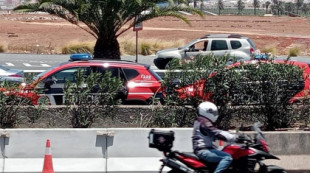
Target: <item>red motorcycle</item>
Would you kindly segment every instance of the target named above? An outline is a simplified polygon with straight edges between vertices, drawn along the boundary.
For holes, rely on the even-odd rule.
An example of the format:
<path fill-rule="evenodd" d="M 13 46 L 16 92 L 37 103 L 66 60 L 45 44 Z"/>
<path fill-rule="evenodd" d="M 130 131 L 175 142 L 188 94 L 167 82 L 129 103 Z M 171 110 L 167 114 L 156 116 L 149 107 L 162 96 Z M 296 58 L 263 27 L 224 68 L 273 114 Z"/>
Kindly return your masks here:
<path fill-rule="evenodd" d="M 269 153 L 269 149 L 264 136 L 261 131 L 259 127 L 259 123 L 255 123 L 252 128 L 256 133 L 253 140 L 249 136 L 245 135 L 239 135 L 243 137 L 238 138 L 238 142 L 233 144 L 229 144 L 223 148 L 223 151 L 228 153 L 232 155 L 233 161 L 231 165 L 225 172 L 230 173 L 251 173 L 255 172 L 262 173 L 287 173 L 284 169 L 278 166 L 274 165 L 267 165 L 263 163 L 263 160 L 268 159 L 279 159 L 279 158 Z M 152 129 L 149 134 L 149 148 L 157 148 L 158 150 L 163 152 L 165 157 L 161 159 L 162 165 L 159 171 L 161 173 L 165 166 L 171 168 L 170 173 L 209 173 L 213 172 L 216 168 L 218 163 L 211 163 L 201 160 L 193 153 L 187 153 L 183 152 L 173 151 L 171 149 L 173 145 L 174 137 L 174 131 L 163 131 Z"/>

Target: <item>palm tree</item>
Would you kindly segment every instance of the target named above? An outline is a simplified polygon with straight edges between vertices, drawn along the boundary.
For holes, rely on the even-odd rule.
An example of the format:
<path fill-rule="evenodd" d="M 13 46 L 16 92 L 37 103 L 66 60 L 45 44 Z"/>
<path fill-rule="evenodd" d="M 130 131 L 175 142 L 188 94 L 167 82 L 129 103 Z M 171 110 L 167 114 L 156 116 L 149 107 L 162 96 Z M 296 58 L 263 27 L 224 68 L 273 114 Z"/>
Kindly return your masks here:
<path fill-rule="evenodd" d="M 185 16 L 177 11 L 185 11 L 194 13 L 202 16 L 202 13 L 182 3 L 187 0 L 179 0 L 180 4 L 176 5 L 173 0 L 170 0 L 168 5 L 164 7 L 158 7 L 156 3 L 164 2 L 168 2 L 163 0 L 38 0 L 38 2 L 34 4 L 22 5 L 15 8 L 14 11 L 44 11 L 60 17 L 85 30 L 97 39 L 94 48 L 94 58 L 96 59 L 100 58 L 105 59 L 120 59 L 120 50 L 117 38 L 122 34 L 131 28 L 137 23 L 158 17 L 165 16 L 172 16 L 180 19 L 189 24 L 189 20 Z M 79 24 L 83 23 L 88 27 L 84 27 Z M 138 21 L 134 18 L 139 15 Z"/>
<path fill-rule="evenodd" d="M 290 2 L 286 2 L 288 3 L 285 3 L 285 11 L 286 11 L 290 13 L 294 13 L 295 6 L 294 3 Z"/>
<path fill-rule="evenodd" d="M 218 5 L 218 15 L 222 14 L 221 13 L 221 9 L 222 11 L 224 9 L 224 5 L 222 0 L 218 0 L 217 7 Z"/>
<path fill-rule="evenodd" d="M 309 4 L 306 4 L 304 3 L 301 8 L 302 11 L 306 16 L 309 10 Z"/>
<path fill-rule="evenodd" d="M 284 10 L 285 3 L 283 1 L 277 0 L 273 0 L 273 3 L 272 7 L 274 14 L 276 10 L 276 12 L 280 17 L 280 14 L 282 14 Z"/>
<path fill-rule="evenodd" d="M 194 8 L 198 7 L 197 6 L 197 0 L 194 0 Z"/>
<path fill-rule="evenodd" d="M 240 15 L 242 10 L 245 8 L 245 5 L 243 1 L 242 0 L 238 0 L 237 3 L 238 15 Z"/>
<path fill-rule="evenodd" d="M 254 14 L 255 16 L 256 14 L 256 9 L 259 8 L 260 4 L 260 1 L 258 0 L 253 0 Z"/>
<path fill-rule="evenodd" d="M 277 6 L 278 10 L 278 15 L 281 11 L 281 16 L 285 10 L 285 2 L 281 1 L 278 2 L 278 8 Z"/>
<path fill-rule="evenodd" d="M 266 15 L 268 12 L 268 8 L 271 3 L 272 2 L 268 1 L 265 3 L 266 11 Z"/>
<path fill-rule="evenodd" d="M 296 3 L 297 10 L 296 8 L 297 12 L 295 13 L 299 14 L 299 9 L 302 7 L 304 0 L 297 0 Z"/>

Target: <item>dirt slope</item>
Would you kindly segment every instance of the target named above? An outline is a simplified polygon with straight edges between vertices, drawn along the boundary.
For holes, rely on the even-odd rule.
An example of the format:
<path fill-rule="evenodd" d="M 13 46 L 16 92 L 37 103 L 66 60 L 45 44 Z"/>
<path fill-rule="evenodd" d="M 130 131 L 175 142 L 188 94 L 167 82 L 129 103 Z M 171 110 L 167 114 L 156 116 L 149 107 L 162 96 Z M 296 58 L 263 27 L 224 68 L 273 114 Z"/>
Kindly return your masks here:
<path fill-rule="evenodd" d="M 177 19 L 169 17 L 164 17 L 151 20 L 143 23 L 143 30 L 139 32 L 139 38 L 153 38 L 165 40 L 175 40 L 184 39 L 186 42 L 210 33 L 238 33 L 250 37 L 255 43 L 259 49 L 269 48 L 271 47 L 276 48 L 278 55 L 286 54 L 290 48 L 297 46 L 301 51 L 301 55 L 310 55 L 309 44 L 310 46 L 310 19 L 301 17 L 279 17 L 275 16 L 271 17 L 239 16 L 206 16 L 202 18 L 195 16 L 188 16 L 192 25 L 190 26 Z M 0 14 L 0 44 L 8 48 L 8 52 L 13 53 L 26 53 L 33 52 L 43 47 L 49 50 L 48 53 L 59 53 L 61 47 L 70 42 L 95 41 L 95 38 L 85 31 L 59 18 L 45 14 Z M 121 37 L 135 37 L 135 33 L 130 29 Z M 21 52 L 21 48 L 30 50 Z"/>

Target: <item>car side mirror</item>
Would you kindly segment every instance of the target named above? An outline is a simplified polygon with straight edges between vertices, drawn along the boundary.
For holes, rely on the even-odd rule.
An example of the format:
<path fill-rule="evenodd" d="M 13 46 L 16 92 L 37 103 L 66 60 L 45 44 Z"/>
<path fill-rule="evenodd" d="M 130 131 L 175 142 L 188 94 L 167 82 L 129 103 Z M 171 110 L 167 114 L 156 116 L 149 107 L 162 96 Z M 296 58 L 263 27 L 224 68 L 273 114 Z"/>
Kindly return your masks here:
<path fill-rule="evenodd" d="M 190 48 L 188 47 L 186 48 L 184 48 L 184 52 L 189 52 L 190 50 Z"/>

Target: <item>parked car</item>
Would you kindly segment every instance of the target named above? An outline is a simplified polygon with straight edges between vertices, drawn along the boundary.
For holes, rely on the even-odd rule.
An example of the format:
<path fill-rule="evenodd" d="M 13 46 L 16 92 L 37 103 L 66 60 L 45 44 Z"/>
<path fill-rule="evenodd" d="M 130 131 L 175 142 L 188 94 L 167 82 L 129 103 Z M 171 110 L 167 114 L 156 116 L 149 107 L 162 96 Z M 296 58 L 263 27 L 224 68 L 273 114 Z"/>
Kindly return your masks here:
<path fill-rule="evenodd" d="M 283 80 L 278 81 L 278 87 L 285 87 L 282 92 L 288 92 L 293 96 L 289 100 L 290 103 L 297 102 L 301 99 L 306 97 L 310 98 L 310 68 L 308 64 L 303 62 L 292 61 L 274 60 L 274 64 L 282 64 L 293 65 L 298 67 L 303 70 L 302 79 L 296 79 L 294 84 L 288 84 L 288 82 Z M 208 100 L 212 101 L 211 97 L 212 93 L 204 91 L 205 85 L 210 85 L 206 79 L 201 79 L 192 84 L 187 85 L 184 87 L 176 87 L 174 90 L 182 100 L 189 97 L 196 97 L 200 98 L 204 100 Z M 258 104 L 261 94 L 256 97 L 257 100 L 250 99 L 245 95 L 240 94 L 240 89 L 230 88 L 229 96 L 233 98 L 234 102 L 232 104 L 238 105 L 239 104 L 247 104 L 251 102 L 251 104 Z M 268 61 L 249 60 L 251 61 L 244 61 L 243 63 L 237 62 L 227 67 L 227 69 L 240 70 L 240 69 L 236 68 L 242 64 L 242 70 L 246 69 L 246 65 L 250 65 L 262 63 L 268 63 Z M 245 80 L 245 83 L 240 82 L 239 84 L 241 87 L 244 83 L 244 92 L 249 90 L 245 90 L 245 88 L 248 88 L 248 85 L 254 86 L 260 83 L 256 81 Z M 217 73 L 211 73 L 209 77 L 214 77 Z M 268 81 L 264 83 L 268 86 Z"/>
<path fill-rule="evenodd" d="M 161 77 L 151 70 L 150 66 L 127 61 L 107 60 L 92 60 L 90 55 L 86 54 L 75 54 L 71 56 L 70 61 L 62 63 L 43 72 L 34 77 L 33 81 L 28 84 L 22 84 L 18 93 L 14 93 L 23 97 L 30 98 L 33 104 L 37 104 L 44 100 L 48 99 L 48 102 L 52 105 L 60 105 L 64 103 L 64 95 L 63 91 L 66 81 L 75 82 L 75 73 L 79 70 L 83 72 L 86 77 L 90 72 L 103 74 L 108 70 L 112 73 L 111 77 L 121 78 L 127 91 L 125 98 L 123 100 L 124 102 L 135 101 L 139 101 L 145 103 L 150 103 L 153 96 L 158 97 L 162 97 L 161 89 Z M 43 94 L 38 94 L 35 90 L 43 90 Z"/>
<path fill-rule="evenodd" d="M 23 70 L 15 69 L 11 69 L 4 66 L 0 65 L 0 81 L 4 81 L 20 83 L 24 82 L 24 75 Z"/>
<path fill-rule="evenodd" d="M 158 69 L 163 69 L 167 68 L 169 62 L 174 58 L 184 60 L 188 60 L 194 57 L 199 54 L 202 55 L 207 55 L 212 54 L 215 56 L 220 56 L 229 55 L 236 58 L 236 60 L 250 60 L 252 55 L 257 49 L 253 41 L 249 38 L 241 35 L 231 34 L 209 34 L 198 39 L 194 40 L 183 47 L 178 48 L 166 49 L 156 52 L 156 58 L 154 59 L 154 63 Z"/>

